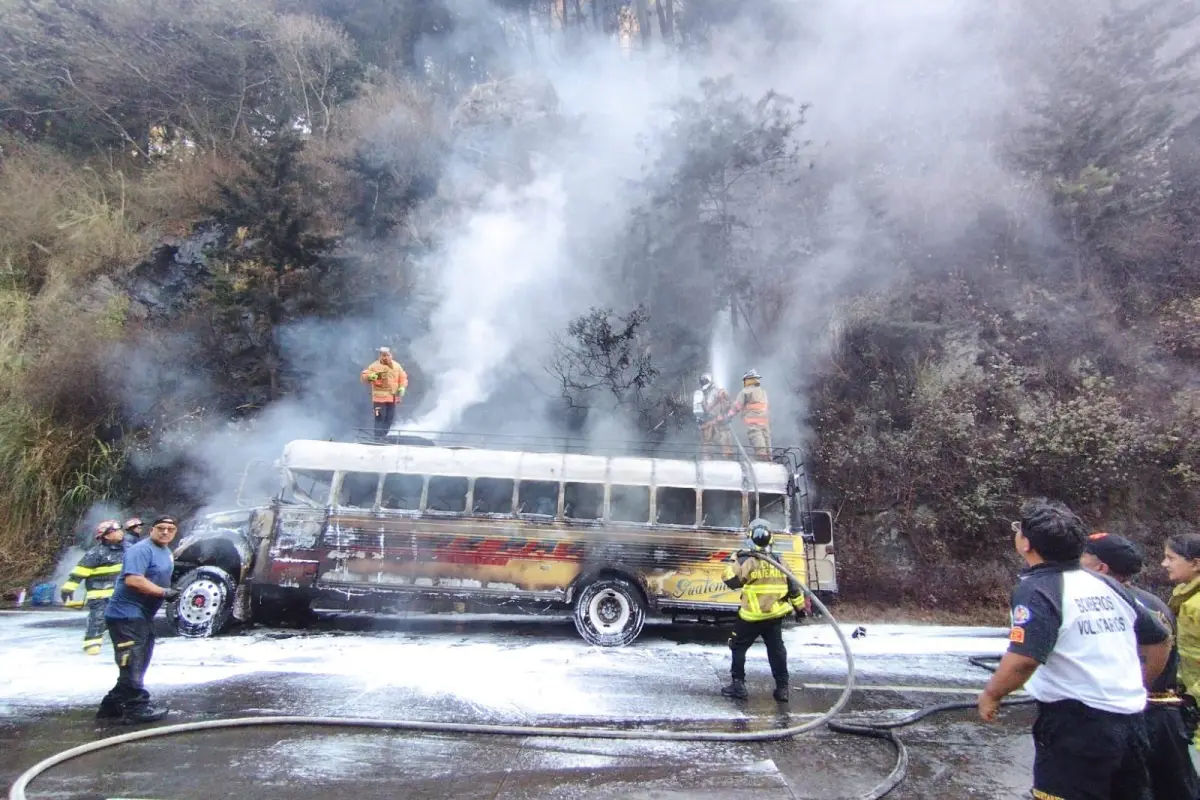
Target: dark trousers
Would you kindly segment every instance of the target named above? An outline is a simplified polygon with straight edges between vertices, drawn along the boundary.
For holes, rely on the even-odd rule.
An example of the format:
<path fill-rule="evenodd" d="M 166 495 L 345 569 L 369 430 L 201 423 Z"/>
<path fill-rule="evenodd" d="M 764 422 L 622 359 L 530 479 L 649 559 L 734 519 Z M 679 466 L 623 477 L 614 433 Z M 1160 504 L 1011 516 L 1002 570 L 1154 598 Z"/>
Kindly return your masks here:
<path fill-rule="evenodd" d="M 102 644 L 104 634 L 106 627 L 104 615 L 108 602 L 107 598 L 87 601 L 88 611 L 87 627 L 84 639 L 84 647 Z"/>
<path fill-rule="evenodd" d="M 1200 794 L 1200 781 L 1190 758 L 1189 741 L 1178 706 L 1149 703 L 1145 713 L 1146 726 L 1150 745 L 1149 769 L 1153 800 L 1195 800 Z"/>
<path fill-rule="evenodd" d="M 1074 700 L 1038 704 L 1038 714 L 1033 726 L 1035 753 L 1033 772 L 1034 797 L 1051 800 L 1150 800 L 1149 743 L 1144 714 L 1120 714 L 1096 710 Z"/>
<path fill-rule="evenodd" d="M 384 440 L 393 423 L 395 411 L 395 403 L 374 403 L 374 430 L 375 438 L 380 441 Z"/>
<path fill-rule="evenodd" d="M 119 675 L 115 685 L 102 700 L 101 709 L 111 711 L 120 710 L 126 713 L 142 710 L 149 705 L 149 694 L 144 687 L 144 677 L 152 657 L 155 639 L 151 621 L 144 619 L 107 619 L 107 626 L 114 649 L 116 663 L 119 669 Z"/>
<path fill-rule="evenodd" d="M 768 659 L 772 674 L 778 685 L 787 685 L 789 679 L 787 663 L 787 654 L 782 635 L 783 618 L 763 621 L 751 622 L 738 618 L 729 640 L 729 646 L 732 652 L 731 676 L 735 680 L 744 680 L 746 653 L 758 638 L 762 638 L 767 650 Z"/>

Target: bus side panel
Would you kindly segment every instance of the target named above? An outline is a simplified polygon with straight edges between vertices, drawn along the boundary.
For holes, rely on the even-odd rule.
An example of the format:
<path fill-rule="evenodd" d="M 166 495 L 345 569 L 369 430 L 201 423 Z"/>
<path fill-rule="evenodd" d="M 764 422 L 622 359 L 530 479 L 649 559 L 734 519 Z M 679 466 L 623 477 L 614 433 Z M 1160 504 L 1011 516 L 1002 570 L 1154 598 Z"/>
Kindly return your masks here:
<path fill-rule="evenodd" d="M 557 526 L 526 523 L 519 520 L 424 516 L 377 516 L 360 512 L 333 514 L 323 540 L 320 574 L 321 585 L 349 585 L 436 591 L 472 592 L 491 595 L 564 594 L 579 573 L 582 547 Z"/>
<path fill-rule="evenodd" d="M 280 507 L 274 516 L 274 522 L 265 557 L 256 560 L 255 571 L 255 580 L 263 584 L 291 588 L 309 589 L 316 581 L 320 556 L 319 546 L 326 515 L 326 510 L 308 507 Z"/>

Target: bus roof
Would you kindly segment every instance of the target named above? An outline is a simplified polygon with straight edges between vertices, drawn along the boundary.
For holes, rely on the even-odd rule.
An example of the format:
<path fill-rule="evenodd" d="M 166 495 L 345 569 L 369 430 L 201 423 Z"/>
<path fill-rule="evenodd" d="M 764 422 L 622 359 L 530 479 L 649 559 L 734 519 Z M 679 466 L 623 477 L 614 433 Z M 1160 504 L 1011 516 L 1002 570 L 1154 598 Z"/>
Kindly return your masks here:
<path fill-rule="evenodd" d="M 404 445 L 376 445 L 297 439 L 285 445 L 281 466 L 293 470 L 323 470 L 348 472 L 431 474 L 470 477 L 484 477 L 561 482 L 604 483 L 740 491 L 743 487 L 743 463 L 726 460 L 695 461 L 623 456 L 615 457 L 566 453 L 549 453 Z M 752 465 L 759 492 L 785 493 L 789 472 L 782 464 L 756 461 Z M 753 489 L 754 481 L 747 481 L 747 487 Z"/>

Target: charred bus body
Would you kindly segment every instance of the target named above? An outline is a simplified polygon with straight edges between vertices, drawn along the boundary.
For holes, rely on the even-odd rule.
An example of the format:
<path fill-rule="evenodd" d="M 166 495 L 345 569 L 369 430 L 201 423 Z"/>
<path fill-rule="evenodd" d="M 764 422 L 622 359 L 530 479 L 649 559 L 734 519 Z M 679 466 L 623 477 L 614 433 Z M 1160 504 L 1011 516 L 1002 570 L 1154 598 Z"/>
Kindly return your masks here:
<path fill-rule="evenodd" d="M 300 440 L 289 443 L 278 463 L 284 488 L 267 506 L 204 516 L 186 533 L 176 550 L 178 600 L 167 613 L 181 634 L 194 636 L 220 632 L 232 619 L 268 621 L 305 614 L 310 607 L 389 611 L 439 599 L 486 608 L 571 609 L 581 637 L 595 645 L 624 645 L 636 639 L 649 612 L 684 620 L 716 620 L 737 613 L 738 595 L 724 586 L 721 578 L 731 554 L 746 546 L 745 525 L 757 515 L 768 520 L 774 532 L 774 551 L 815 590 L 832 596 L 837 590 L 830 515 L 805 509 L 798 474 L 783 463 L 696 460 L 407 445 L 377 445 Z"/>

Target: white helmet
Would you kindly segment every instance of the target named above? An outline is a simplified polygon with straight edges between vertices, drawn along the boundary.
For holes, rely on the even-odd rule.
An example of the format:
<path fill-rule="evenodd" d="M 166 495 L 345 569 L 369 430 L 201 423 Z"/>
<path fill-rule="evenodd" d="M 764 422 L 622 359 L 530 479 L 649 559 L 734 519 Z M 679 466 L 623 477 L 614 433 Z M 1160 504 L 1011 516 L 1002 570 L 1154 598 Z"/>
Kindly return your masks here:
<path fill-rule="evenodd" d="M 699 381 L 699 385 L 701 389 L 706 390 L 712 385 L 713 381 L 711 374 L 705 373 L 700 376 Z"/>
<path fill-rule="evenodd" d="M 761 376 L 756 369 L 749 369 L 742 377 L 742 381 L 753 380 L 761 380 Z"/>

